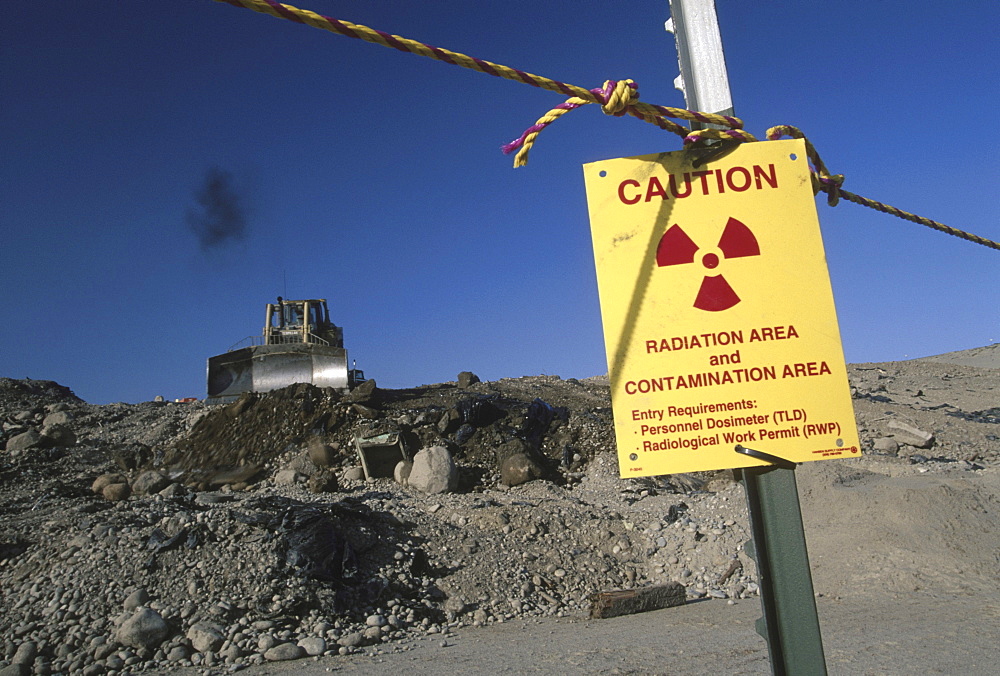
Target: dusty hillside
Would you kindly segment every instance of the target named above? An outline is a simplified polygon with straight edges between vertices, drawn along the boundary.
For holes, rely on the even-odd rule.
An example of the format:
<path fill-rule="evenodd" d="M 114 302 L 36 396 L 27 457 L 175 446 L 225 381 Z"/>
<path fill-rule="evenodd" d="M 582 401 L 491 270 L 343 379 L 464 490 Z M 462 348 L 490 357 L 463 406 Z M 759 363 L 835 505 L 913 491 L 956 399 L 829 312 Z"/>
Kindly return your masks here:
<path fill-rule="evenodd" d="M 224 407 L 165 403 L 89 406 L 55 383 L 0 379 L 0 515 L 1 663 L 16 673 L 122 673 L 196 665 L 217 673 L 258 663 L 325 654 L 333 666 L 347 654 L 392 655 L 422 636 L 447 637 L 467 625 L 499 625 L 524 618 L 585 617 L 590 593 L 680 580 L 690 598 L 723 605 L 757 598 L 754 563 L 742 550 L 748 534 L 743 493 L 728 472 L 623 480 L 617 477 L 607 379 L 570 380 L 541 376 L 480 383 L 464 374 L 461 381 L 408 390 L 361 389 L 348 397 L 302 385 Z M 864 458 L 804 464 L 797 472 L 817 592 L 827 600 L 928 592 L 995 597 L 996 570 L 1000 569 L 1000 358 L 993 347 L 926 360 L 851 366 L 850 371 Z M 396 433 L 409 452 L 443 445 L 457 465 L 457 484 L 448 492 L 428 493 L 390 478 L 360 479 L 354 436 Z M 511 484 L 510 459 L 517 458 L 524 483 Z"/>

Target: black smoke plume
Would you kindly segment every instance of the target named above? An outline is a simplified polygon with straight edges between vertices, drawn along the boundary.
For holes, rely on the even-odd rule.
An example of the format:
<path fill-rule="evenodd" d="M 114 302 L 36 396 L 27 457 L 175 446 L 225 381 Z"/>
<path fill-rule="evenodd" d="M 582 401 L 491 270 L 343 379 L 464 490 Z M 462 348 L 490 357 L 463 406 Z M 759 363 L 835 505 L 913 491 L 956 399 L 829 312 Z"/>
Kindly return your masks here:
<path fill-rule="evenodd" d="M 203 251 L 217 248 L 226 244 L 242 240 L 246 234 L 247 216 L 239 194 L 233 185 L 230 173 L 213 166 L 207 171 L 204 183 L 196 192 L 195 197 L 198 206 L 187 209 L 186 220 L 189 228 L 197 237 Z"/>

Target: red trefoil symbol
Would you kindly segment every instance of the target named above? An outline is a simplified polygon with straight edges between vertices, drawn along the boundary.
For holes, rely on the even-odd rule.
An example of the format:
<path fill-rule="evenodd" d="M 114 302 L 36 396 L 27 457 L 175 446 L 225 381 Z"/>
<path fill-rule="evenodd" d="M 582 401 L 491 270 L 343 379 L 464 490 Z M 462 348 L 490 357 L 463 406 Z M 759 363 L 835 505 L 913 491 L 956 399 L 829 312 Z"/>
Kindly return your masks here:
<path fill-rule="evenodd" d="M 674 224 L 664 233 L 659 242 L 657 250 L 656 261 L 659 267 L 693 263 L 699 248 L 679 226 Z M 721 311 L 729 309 L 739 303 L 741 299 L 726 281 L 723 275 L 705 275 L 693 306 L 704 311 Z M 750 229 L 737 219 L 730 217 L 722 233 L 718 246 L 725 259 L 760 255 L 758 242 Z M 714 253 L 706 253 L 700 262 L 709 270 L 715 269 L 719 264 L 719 257 Z"/>

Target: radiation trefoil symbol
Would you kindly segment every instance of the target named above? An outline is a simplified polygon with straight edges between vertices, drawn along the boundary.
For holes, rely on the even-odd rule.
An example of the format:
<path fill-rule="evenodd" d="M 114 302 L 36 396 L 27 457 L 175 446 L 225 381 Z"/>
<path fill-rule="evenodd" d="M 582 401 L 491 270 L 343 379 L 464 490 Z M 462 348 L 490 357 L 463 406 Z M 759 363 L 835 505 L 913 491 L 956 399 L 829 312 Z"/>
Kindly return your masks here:
<path fill-rule="evenodd" d="M 659 267 L 693 263 L 699 248 L 679 226 L 674 224 L 662 236 L 657 247 L 656 262 Z M 720 273 L 719 275 L 705 275 L 694 303 L 694 308 L 714 312 L 726 310 L 738 304 L 741 299 Z M 743 223 L 734 218 L 730 217 L 720 238 L 718 248 L 726 259 L 761 255 L 759 245 L 751 230 Z M 700 259 L 705 268 L 712 270 L 718 266 L 720 261 L 718 255 L 709 251 Z"/>

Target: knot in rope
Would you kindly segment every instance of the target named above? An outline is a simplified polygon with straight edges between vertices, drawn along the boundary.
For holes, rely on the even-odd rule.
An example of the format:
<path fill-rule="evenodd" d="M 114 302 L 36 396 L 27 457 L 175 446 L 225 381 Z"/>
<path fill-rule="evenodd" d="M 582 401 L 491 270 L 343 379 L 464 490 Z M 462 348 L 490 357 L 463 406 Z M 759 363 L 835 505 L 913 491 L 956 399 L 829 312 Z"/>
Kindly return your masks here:
<path fill-rule="evenodd" d="M 819 176 L 820 183 L 824 186 L 823 189 L 827 192 L 828 196 L 827 202 L 830 207 L 838 205 L 841 194 L 841 190 L 844 180 L 844 174 Z"/>
<path fill-rule="evenodd" d="M 602 87 L 583 91 L 592 97 L 574 96 L 569 98 L 564 102 L 554 107 L 527 129 L 517 139 L 500 147 L 505 155 L 520 149 L 515 157 L 514 166 L 519 167 L 527 164 L 527 156 L 538 134 L 550 124 L 567 112 L 588 103 L 599 103 L 606 114 L 619 117 L 628 113 L 645 120 L 647 116 L 635 108 L 639 102 L 638 85 L 632 80 L 606 80 Z M 660 127 L 667 128 L 661 122 Z"/>
<path fill-rule="evenodd" d="M 621 117 L 628 112 L 628 108 L 638 101 L 639 97 L 638 86 L 633 80 L 607 80 L 602 87 L 590 90 L 601 104 L 602 109 L 605 114 Z"/>

